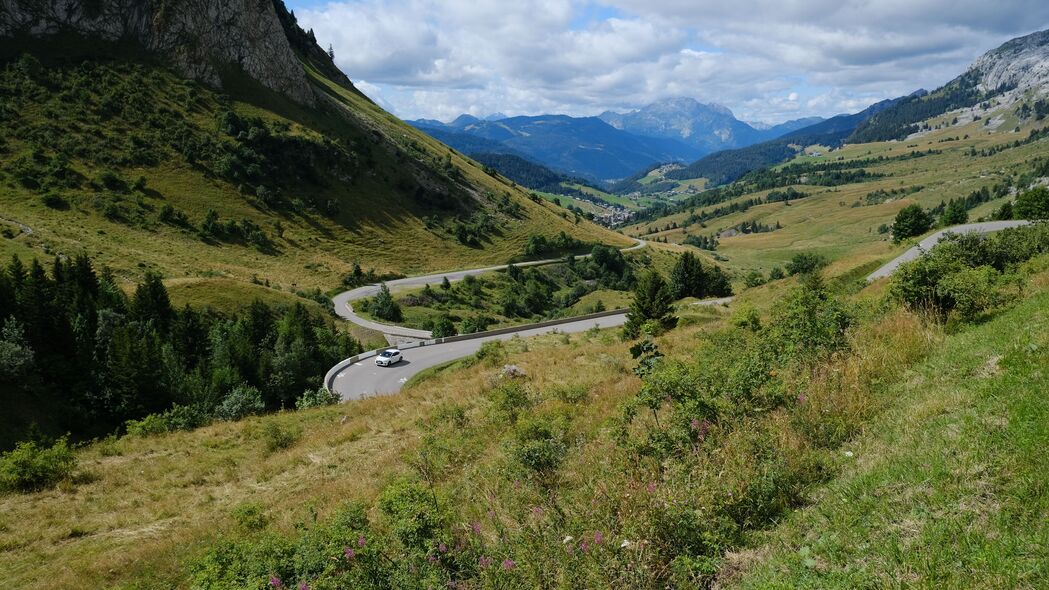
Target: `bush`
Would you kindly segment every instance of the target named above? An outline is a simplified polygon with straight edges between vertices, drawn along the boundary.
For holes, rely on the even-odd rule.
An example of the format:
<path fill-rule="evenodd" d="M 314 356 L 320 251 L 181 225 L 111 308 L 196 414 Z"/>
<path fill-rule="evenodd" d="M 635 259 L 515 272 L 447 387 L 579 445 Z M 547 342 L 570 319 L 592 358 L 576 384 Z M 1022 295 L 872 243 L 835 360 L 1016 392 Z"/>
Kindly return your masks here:
<path fill-rule="evenodd" d="M 432 338 L 443 338 L 457 335 L 457 332 L 455 326 L 450 317 L 446 314 L 442 314 L 434 324 L 432 331 Z"/>
<path fill-rule="evenodd" d="M 301 410 L 318 407 L 337 404 L 341 401 L 341 396 L 322 387 L 314 389 L 306 389 L 303 393 L 295 402 L 295 406 L 297 410 Z"/>
<path fill-rule="evenodd" d="M 301 428 L 285 426 L 274 420 L 270 420 L 263 426 L 262 433 L 262 438 L 265 442 L 266 450 L 271 453 L 289 448 L 299 441 L 302 435 Z"/>
<path fill-rule="evenodd" d="M 208 424 L 211 420 L 210 416 L 204 409 L 197 406 L 190 406 L 176 405 L 162 413 L 151 414 L 139 420 L 128 420 L 125 424 L 127 435 L 143 437 L 177 431 L 188 431 Z"/>
<path fill-rule="evenodd" d="M 975 268 L 968 268 L 948 274 L 940 280 L 936 288 L 939 295 L 943 298 L 953 300 L 953 311 L 961 321 L 972 321 L 988 310 L 1000 304 L 1002 299 L 999 287 L 1000 279 L 999 273 L 989 266 L 982 266 Z"/>
<path fill-rule="evenodd" d="M 243 528 L 248 531 L 257 531 L 266 527 L 268 520 L 261 505 L 254 503 L 242 503 L 235 507 L 232 512 L 233 519 Z"/>
<path fill-rule="evenodd" d="M 266 409 L 260 391 L 253 386 L 241 384 L 233 388 L 223 399 L 215 411 L 215 416 L 222 420 L 231 421 L 238 420 L 247 416 L 260 413 Z"/>
<path fill-rule="evenodd" d="M 1012 208 L 1012 211 L 1016 219 L 1049 219 L 1049 189 L 1043 186 L 1039 186 L 1018 195 Z"/>
<path fill-rule="evenodd" d="M 493 416 L 501 422 L 512 423 L 516 422 L 520 413 L 531 406 L 531 401 L 528 391 L 519 380 L 506 380 L 488 392 L 488 398 Z"/>
<path fill-rule="evenodd" d="M 800 253 L 793 256 L 791 260 L 786 265 L 786 272 L 792 276 L 802 274 L 811 274 L 825 267 L 828 263 L 827 259 L 820 255 L 813 253 Z"/>
<path fill-rule="evenodd" d="M 520 465 L 540 475 L 548 475 L 559 466 L 564 459 L 567 452 L 567 446 L 563 438 L 561 430 L 548 421 L 540 419 L 533 419 L 519 426 L 516 432 L 513 447 L 513 456 Z"/>
<path fill-rule="evenodd" d="M 66 439 L 62 437 L 49 447 L 44 447 L 33 441 L 20 442 L 13 450 L 0 454 L 0 492 L 30 492 L 52 487 L 62 480 L 70 477 L 76 466 L 76 458 Z"/>
<path fill-rule="evenodd" d="M 498 340 L 494 340 L 483 343 L 475 355 L 475 359 L 484 363 L 488 366 L 498 366 L 504 364 L 508 355 L 504 343 Z"/>

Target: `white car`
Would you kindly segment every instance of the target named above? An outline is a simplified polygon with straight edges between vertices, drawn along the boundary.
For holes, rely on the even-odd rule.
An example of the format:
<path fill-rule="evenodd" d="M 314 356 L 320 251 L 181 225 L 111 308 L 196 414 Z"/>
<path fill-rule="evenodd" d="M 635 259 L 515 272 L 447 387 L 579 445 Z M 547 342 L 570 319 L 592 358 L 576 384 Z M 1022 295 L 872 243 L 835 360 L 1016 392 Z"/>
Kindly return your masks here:
<path fill-rule="evenodd" d="M 403 358 L 400 350 L 396 349 L 387 349 L 378 354 L 375 358 L 375 364 L 378 366 L 390 366 L 404 359 Z"/>

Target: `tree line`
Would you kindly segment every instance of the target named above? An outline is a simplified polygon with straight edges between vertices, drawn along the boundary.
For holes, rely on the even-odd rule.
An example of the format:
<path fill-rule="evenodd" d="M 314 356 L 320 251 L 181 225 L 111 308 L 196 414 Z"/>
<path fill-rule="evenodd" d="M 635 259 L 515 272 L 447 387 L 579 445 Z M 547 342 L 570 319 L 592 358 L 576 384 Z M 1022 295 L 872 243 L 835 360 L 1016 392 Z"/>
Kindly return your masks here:
<path fill-rule="evenodd" d="M 327 369 L 339 360 L 362 351 L 359 343 L 299 303 L 279 309 L 256 300 L 239 314 L 225 315 L 209 309 L 174 308 L 159 274 L 149 272 L 129 297 L 109 270 L 96 271 L 85 254 L 69 260 L 56 257 L 47 270 L 36 258 L 27 265 L 16 257 L 0 273 L 0 391 L 7 411 L 0 445 L 6 447 L 28 435 L 69 433 L 78 440 L 118 431 L 127 421 L 165 412 L 172 428 L 192 428 L 216 418 L 237 418 L 244 414 L 293 406 L 306 390 L 316 390 Z"/>

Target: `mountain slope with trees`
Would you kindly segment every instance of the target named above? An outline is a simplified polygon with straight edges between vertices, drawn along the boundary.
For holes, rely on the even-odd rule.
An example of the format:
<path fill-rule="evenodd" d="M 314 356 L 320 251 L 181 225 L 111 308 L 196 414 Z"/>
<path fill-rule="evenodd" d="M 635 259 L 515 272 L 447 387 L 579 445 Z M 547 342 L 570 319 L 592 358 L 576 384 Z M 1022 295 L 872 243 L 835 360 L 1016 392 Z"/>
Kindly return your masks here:
<path fill-rule="evenodd" d="M 564 230 L 586 242 L 628 243 L 624 239 L 591 224 L 566 221 L 561 208 L 532 200 L 524 190 L 482 172 L 480 166 L 389 115 L 358 92 L 280 2 L 213 3 L 202 1 L 159 6 L 141 2 L 102 3 L 98 13 L 85 3 L 66 12 L 26 1 L 5 4 L 0 26 L 2 69 L 0 176 L 5 235 L 0 241 L 0 254 L 75 256 L 85 250 L 99 266 L 110 266 L 119 279 L 134 280 L 153 268 L 168 277 L 224 277 L 293 291 L 336 287 L 355 262 L 381 272 L 409 273 L 502 263 L 518 255 L 532 234 L 554 237 Z M 195 11 L 225 16 L 217 22 L 186 14 Z"/>

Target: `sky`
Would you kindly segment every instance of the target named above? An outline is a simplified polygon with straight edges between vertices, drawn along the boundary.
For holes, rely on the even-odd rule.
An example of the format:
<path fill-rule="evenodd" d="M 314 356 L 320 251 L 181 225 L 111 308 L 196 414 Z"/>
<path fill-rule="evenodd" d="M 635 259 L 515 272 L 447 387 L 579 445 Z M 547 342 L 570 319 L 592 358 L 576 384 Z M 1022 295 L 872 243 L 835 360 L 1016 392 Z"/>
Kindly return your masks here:
<path fill-rule="evenodd" d="M 606 110 L 627 111 L 665 98 L 688 97 L 729 107 L 740 120 L 774 123 L 801 117 L 855 112 L 879 100 L 907 94 L 919 88 L 934 89 L 961 73 L 979 55 L 1014 37 L 1049 28 L 1049 0 L 609 0 L 600 2 L 569 0 L 285 0 L 305 29 L 312 28 L 322 47 L 333 46 L 336 64 L 370 97 L 402 119 L 430 118 L 448 121 L 463 113 L 482 117 L 496 112 L 511 115 L 565 114 L 590 117 Z"/>

